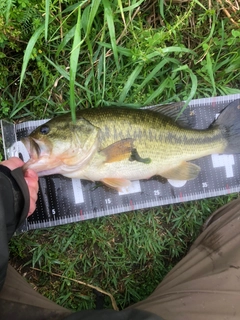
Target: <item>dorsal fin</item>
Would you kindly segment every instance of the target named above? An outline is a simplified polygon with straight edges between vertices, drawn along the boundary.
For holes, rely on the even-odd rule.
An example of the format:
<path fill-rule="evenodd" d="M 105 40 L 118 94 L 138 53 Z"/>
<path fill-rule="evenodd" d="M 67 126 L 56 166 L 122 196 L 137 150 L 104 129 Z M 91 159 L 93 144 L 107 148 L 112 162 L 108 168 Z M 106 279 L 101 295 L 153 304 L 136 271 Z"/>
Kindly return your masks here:
<path fill-rule="evenodd" d="M 158 112 L 173 119 L 179 125 L 183 127 L 192 128 L 194 127 L 196 123 L 196 119 L 194 114 L 193 114 L 189 108 L 184 108 L 185 102 L 176 102 L 174 103 L 167 104 L 161 105 L 162 104 L 145 107 L 145 109 L 151 110 L 155 112 Z"/>

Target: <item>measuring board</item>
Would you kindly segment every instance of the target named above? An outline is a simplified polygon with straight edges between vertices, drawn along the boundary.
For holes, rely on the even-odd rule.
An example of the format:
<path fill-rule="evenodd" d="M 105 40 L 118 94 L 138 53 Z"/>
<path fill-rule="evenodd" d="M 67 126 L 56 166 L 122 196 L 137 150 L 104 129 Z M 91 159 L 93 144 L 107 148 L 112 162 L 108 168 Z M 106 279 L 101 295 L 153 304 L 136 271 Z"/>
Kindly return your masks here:
<path fill-rule="evenodd" d="M 66 178 L 60 175 L 55 175 L 39 178 L 39 196 L 37 204 L 37 208 L 33 215 L 28 218 L 19 231 L 19 232 L 70 223 L 123 212 L 192 200 L 223 195 L 240 191 L 240 155 L 221 155 L 215 154 L 191 162 L 201 166 L 201 171 L 199 175 L 195 180 L 187 181 L 180 181 L 168 180 L 158 177 L 153 177 L 147 180 L 134 181 L 129 189 L 121 192 L 111 189 L 101 184 L 83 180 Z M 240 94 L 225 96 L 192 100 L 186 110 L 188 113 L 189 117 L 195 117 L 195 129 L 204 129 L 208 127 L 218 115 L 221 110 L 233 101 L 239 99 L 236 103 L 240 103 Z M 48 120 L 41 120 L 37 121 L 30 121 L 15 125 L 1 120 L 3 138 L 6 158 L 13 156 L 20 156 L 25 162 L 30 158 L 24 146 L 19 140 L 23 137 L 28 135 L 38 126 L 42 124 Z"/>

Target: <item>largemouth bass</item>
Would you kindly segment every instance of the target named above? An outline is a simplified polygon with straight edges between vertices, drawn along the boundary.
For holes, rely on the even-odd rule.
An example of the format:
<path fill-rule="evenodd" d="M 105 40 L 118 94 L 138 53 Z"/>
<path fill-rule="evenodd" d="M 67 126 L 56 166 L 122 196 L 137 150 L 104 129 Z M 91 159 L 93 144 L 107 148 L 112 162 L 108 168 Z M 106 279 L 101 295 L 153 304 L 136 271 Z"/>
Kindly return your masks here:
<path fill-rule="evenodd" d="M 129 186 L 132 180 L 147 179 L 155 175 L 159 175 L 168 179 L 183 180 L 193 180 L 199 175 L 200 167 L 188 161 L 216 153 L 221 154 L 229 154 L 240 153 L 240 98 L 229 104 L 205 131 L 188 128 L 183 124 L 181 116 L 175 121 L 178 108 L 170 107 L 157 107 L 151 109 L 107 108 L 86 109 L 77 112 L 77 120 L 73 124 L 70 113 L 56 117 L 34 130 L 30 135 L 22 140 L 30 155 L 30 159 L 23 168 L 30 168 L 34 170 L 41 176 L 55 174 L 60 174 L 70 178 L 77 178 L 95 181 L 101 181 L 105 184 L 118 190 Z"/>

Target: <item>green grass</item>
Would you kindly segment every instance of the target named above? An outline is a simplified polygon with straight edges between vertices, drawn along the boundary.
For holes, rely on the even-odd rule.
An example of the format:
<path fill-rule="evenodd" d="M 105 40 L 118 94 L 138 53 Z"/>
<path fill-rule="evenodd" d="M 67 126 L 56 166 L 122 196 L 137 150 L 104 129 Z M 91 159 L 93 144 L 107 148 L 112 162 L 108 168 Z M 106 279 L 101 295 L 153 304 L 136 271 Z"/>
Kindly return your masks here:
<path fill-rule="evenodd" d="M 172 2 L 154 1 L 152 6 L 148 1 L 98 0 L 76 2 L 72 0 L 60 1 L 18 0 L 14 1 L 2 0 L 0 6 L 0 117 L 13 121 L 47 118 L 70 110 L 74 119 L 76 109 L 114 105 L 116 109 L 120 105 L 137 107 L 157 103 L 165 103 L 240 92 L 240 29 L 226 17 L 216 1 L 212 1 L 212 7 L 208 8 L 208 2 L 195 0 L 181 4 Z M 95 304 L 92 289 L 30 268 L 33 267 L 98 286 L 114 296 L 119 307 L 123 308 L 149 295 L 165 275 L 185 254 L 199 233 L 202 225 L 211 212 L 238 195 L 209 199 L 129 213 L 43 230 L 34 231 L 15 237 L 11 242 L 11 261 L 41 293 L 62 305 L 75 310 L 93 308 Z M 238 22 L 238 15 L 231 12 L 233 21 Z M 107 307 L 111 307 L 111 301 L 107 296 L 105 303 Z"/>
<path fill-rule="evenodd" d="M 114 296 L 120 309 L 147 297 L 173 266 L 184 256 L 194 240 L 200 232 L 203 224 L 207 217 L 217 208 L 237 197 L 237 194 L 204 200 L 174 205 L 153 209 L 111 216 L 58 227 L 34 231 L 23 234 L 11 240 L 11 261 L 20 268 L 22 273 L 27 272 L 27 277 L 30 282 L 37 286 L 38 291 L 62 305 L 73 310 L 95 308 L 93 291 L 84 285 L 77 285 L 66 279 L 60 279 L 50 275 L 56 273 L 68 278 L 73 278 L 101 288 Z M 111 307 L 111 300 L 106 296 L 105 301 L 106 307 Z M 41 273 L 35 270 L 29 270 L 30 266 L 50 273 Z"/>

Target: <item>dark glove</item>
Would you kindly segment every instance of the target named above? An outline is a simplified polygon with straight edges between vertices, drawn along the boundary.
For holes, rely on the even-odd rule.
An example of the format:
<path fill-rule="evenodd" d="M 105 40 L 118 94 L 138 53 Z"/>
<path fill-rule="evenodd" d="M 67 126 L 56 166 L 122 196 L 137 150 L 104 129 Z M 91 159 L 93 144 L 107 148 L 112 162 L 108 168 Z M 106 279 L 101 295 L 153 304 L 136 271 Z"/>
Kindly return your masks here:
<path fill-rule="evenodd" d="M 29 194 L 28 187 L 25 181 L 23 173 L 22 168 L 18 168 L 12 171 L 8 168 L 4 166 L 0 165 L 0 290 L 2 288 L 6 274 L 7 267 L 9 254 L 8 247 L 8 242 L 14 233 L 17 228 L 21 225 L 26 218 L 29 210 L 29 206 L 30 200 Z"/>

